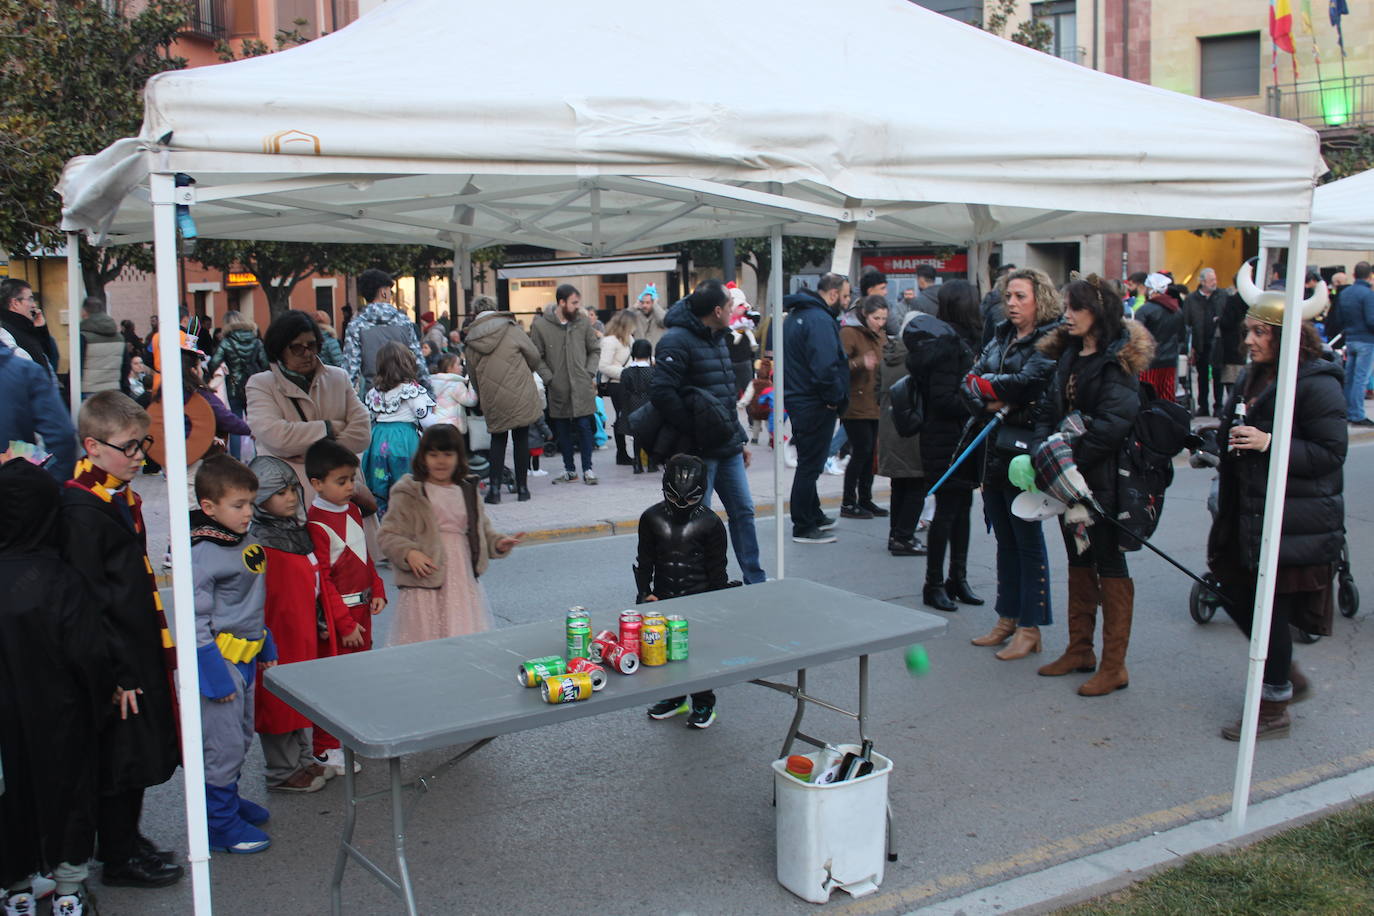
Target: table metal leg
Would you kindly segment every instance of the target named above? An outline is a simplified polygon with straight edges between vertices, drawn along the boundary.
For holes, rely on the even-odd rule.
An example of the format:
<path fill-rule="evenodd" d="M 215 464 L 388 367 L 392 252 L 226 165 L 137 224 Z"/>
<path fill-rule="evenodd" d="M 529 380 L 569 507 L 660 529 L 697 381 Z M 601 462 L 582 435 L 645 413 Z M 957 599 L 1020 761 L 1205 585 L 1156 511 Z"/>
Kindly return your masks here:
<path fill-rule="evenodd" d="M 354 752 L 345 746 L 344 751 L 344 778 L 346 811 L 345 821 L 331 884 L 331 913 L 335 916 L 342 916 L 342 883 L 345 867 L 350 855 L 356 821 L 358 799 L 356 793 L 356 784 L 354 770 Z"/>
<path fill-rule="evenodd" d="M 399 757 L 392 757 L 390 761 L 390 774 L 393 832 L 395 850 L 400 879 L 399 883 L 405 904 L 407 916 L 419 916 L 408 866 L 405 849 L 405 824 L 406 816 L 401 766 Z"/>
<path fill-rule="evenodd" d="M 869 655 L 861 655 L 858 660 L 859 668 L 859 705 L 858 718 L 860 745 L 869 738 L 867 728 L 869 709 Z"/>
<path fill-rule="evenodd" d="M 799 668 L 796 675 L 796 707 L 781 751 L 779 755 L 779 760 L 788 757 L 796 738 L 805 710 L 807 700 L 805 696 L 807 671 Z"/>

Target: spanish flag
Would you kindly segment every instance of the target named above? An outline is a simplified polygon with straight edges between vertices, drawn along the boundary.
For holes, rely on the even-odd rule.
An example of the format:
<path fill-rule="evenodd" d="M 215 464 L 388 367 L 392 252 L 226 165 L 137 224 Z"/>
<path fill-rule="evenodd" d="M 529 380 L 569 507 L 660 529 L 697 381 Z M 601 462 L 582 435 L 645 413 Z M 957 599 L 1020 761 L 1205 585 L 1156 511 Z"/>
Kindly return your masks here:
<path fill-rule="evenodd" d="M 1269 14 L 1269 31 L 1272 42 L 1279 49 L 1290 54 L 1295 54 L 1295 48 L 1293 38 L 1293 19 L 1290 0 L 1271 0 Z"/>

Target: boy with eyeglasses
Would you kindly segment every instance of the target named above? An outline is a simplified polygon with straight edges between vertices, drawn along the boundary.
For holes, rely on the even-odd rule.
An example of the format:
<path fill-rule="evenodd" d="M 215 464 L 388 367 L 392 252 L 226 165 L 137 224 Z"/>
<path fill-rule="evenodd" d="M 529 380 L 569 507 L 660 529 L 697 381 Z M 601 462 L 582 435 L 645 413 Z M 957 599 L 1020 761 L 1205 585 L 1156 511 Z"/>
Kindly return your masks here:
<path fill-rule="evenodd" d="M 179 881 L 184 869 L 138 831 L 144 791 L 171 778 L 180 760 L 171 678 L 175 667 L 175 650 L 148 556 L 140 498 L 129 485 L 142 464 L 149 444 L 150 417 L 142 407 L 119 391 L 104 391 L 83 403 L 78 419 L 78 433 L 86 453 L 63 492 L 63 557 L 84 579 L 102 622 L 116 685 L 109 713 L 97 739 L 99 797 L 90 828 L 98 834 L 97 858 L 104 863 L 102 883 L 115 886 L 160 887 Z"/>

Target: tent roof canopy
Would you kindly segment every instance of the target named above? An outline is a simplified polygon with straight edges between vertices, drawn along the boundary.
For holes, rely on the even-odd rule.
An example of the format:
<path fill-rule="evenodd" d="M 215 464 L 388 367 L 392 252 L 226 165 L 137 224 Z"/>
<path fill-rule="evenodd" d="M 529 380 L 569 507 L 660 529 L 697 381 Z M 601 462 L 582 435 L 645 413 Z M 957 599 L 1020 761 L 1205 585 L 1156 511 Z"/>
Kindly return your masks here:
<path fill-rule="evenodd" d="M 1309 248 L 1335 250 L 1374 251 L 1374 170 L 1370 170 L 1321 186 L 1314 191 L 1309 239 Z M 1290 232 L 1287 226 L 1265 227 L 1260 233 L 1260 245 L 1269 248 L 1289 247 Z"/>
<path fill-rule="evenodd" d="M 788 234 L 833 236 L 839 222 L 856 222 L 859 239 L 956 245 L 1112 231 L 1301 222 L 1308 218 L 1311 189 L 1323 169 L 1316 133 L 1307 127 L 1105 75 L 1008 42 L 901 0 L 852 0 L 839 28 L 817 29 L 835 16 L 826 0 L 798 0 L 782 15 L 771 3 L 699 0 L 684 36 L 683 21 L 662 5 L 601 0 L 552 5 L 535 0 L 490 4 L 464 0 L 393 0 L 341 31 L 284 52 L 222 65 L 160 74 L 149 81 L 142 134 L 70 163 L 61 182 L 65 227 L 114 244 L 151 238 L 148 174 L 181 171 L 197 179 L 195 217 L 201 236 L 290 240 L 402 242 L 473 248 L 492 243 L 526 243 L 598 257 L 696 238 L 763 234 L 780 223 Z M 927 50 L 898 68 L 875 67 L 865 35 L 903 35 Z M 606 45 L 626 52 L 576 54 L 569 37 L 583 34 L 595 22 Z M 647 60 L 634 49 L 661 47 L 664 35 L 679 35 L 677 57 Z M 1140 128 L 1145 118 L 1168 129 L 1151 135 Z"/>

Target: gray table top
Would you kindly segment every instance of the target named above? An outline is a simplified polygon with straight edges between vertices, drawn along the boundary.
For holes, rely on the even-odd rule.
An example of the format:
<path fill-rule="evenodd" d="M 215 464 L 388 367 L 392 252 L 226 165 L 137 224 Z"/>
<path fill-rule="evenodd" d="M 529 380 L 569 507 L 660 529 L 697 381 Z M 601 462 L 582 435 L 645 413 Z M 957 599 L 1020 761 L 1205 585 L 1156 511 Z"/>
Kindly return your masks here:
<path fill-rule="evenodd" d="M 563 653 L 565 646 L 563 619 L 271 668 L 263 678 L 268 689 L 365 757 L 382 758 L 448 746 L 645 704 L 672 696 L 711 689 L 907 645 L 944 632 L 944 619 L 802 579 L 785 579 L 638 606 L 687 617 L 690 628 L 690 657 L 686 661 L 641 668 L 631 677 L 609 672 L 609 684 L 586 701 L 556 705 L 544 703 L 537 688 L 523 688 L 516 681 L 517 666 L 526 659 Z M 618 610 L 592 613 L 592 632 L 616 628 Z"/>

